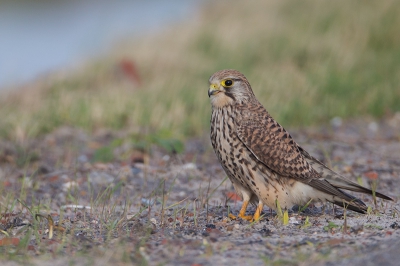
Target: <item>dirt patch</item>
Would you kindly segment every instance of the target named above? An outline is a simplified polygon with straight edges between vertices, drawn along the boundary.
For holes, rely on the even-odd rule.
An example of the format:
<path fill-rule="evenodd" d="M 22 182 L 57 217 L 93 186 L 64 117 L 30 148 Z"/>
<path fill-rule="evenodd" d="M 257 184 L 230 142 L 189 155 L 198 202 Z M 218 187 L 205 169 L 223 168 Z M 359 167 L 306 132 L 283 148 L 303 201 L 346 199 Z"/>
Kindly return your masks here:
<path fill-rule="evenodd" d="M 208 138 L 189 140 L 183 153 L 175 155 L 174 150 L 151 145 L 144 149 L 129 134 L 122 132 L 100 132 L 91 136 L 80 130 L 64 127 L 42 138 L 19 143 L 5 142 L 0 143 L 1 216 L 0 227 L 2 231 L 0 238 L 1 261 L 9 264 L 24 263 L 62 265 L 73 263 L 78 265 L 99 264 L 200 265 L 225 265 L 229 263 L 255 265 L 262 263 L 303 264 L 352 264 L 375 265 L 379 263 L 394 264 L 400 257 L 397 251 L 400 233 L 399 204 L 378 199 L 376 205 L 370 196 L 358 195 L 371 209 L 370 214 L 364 215 L 317 203 L 300 212 L 298 208 L 290 212 L 290 223 L 285 227 L 275 213 L 265 208 L 261 222 L 252 224 L 246 221 L 228 219 L 228 213 L 238 214 L 240 203 L 209 145 Z M 294 139 L 313 155 L 350 179 L 368 186 L 376 184 L 378 190 L 396 199 L 400 193 L 400 120 L 395 116 L 380 123 L 362 120 L 350 121 L 344 124 L 292 131 Z M 249 214 L 256 210 L 253 206 L 248 209 Z"/>

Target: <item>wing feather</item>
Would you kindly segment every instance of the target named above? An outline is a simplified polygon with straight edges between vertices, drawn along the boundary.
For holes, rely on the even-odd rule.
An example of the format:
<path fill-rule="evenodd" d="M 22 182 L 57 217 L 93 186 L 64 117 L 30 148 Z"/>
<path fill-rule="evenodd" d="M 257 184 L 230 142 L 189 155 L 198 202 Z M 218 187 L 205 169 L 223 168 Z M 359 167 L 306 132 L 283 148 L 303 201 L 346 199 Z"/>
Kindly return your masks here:
<path fill-rule="evenodd" d="M 341 198 L 349 202 L 354 202 L 354 197 L 339 190 L 344 189 L 369 194 L 373 192 L 369 189 L 361 186 L 346 179 L 330 169 L 309 154 L 297 144 L 286 130 L 270 116 L 268 112 L 259 104 L 256 110 L 245 111 L 248 107 L 241 111 L 237 122 L 236 131 L 239 138 L 258 160 L 274 172 L 283 177 L 289 177 L 308 184 L 313 187 L 328 194 Z M 389 200 L 393 199 L 376 191 L 376 196 Z"/>
<path fill-rule="evenodd" d="M 274 120 L 261 105 L 258 110 L 251 112 L 257 116 L 251 116 L 246 112 L 242 112 L 237 123 L 236 131 L 239 138 L 252 153 L 256 158 L 270 169 L 281 176 L 294 178 L 307 183 L 314 178 L 320 178 L 320 175 L 314 170 L 300 151 L 297 144 L 286 130 Z"/>

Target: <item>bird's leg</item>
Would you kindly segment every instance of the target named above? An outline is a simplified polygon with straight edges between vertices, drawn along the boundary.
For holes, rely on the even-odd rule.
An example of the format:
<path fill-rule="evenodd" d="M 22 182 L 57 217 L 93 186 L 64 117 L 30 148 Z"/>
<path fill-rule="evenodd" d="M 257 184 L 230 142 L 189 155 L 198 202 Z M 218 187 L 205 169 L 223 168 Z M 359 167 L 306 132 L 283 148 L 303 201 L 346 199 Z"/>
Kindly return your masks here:
<path fill-rule="evenodd" d="M 253 216 L 247 216 L 245 215 L 249 202 L 249 200 L 244 200 L 240 211 L 238 217 L 242 219 L 244 219 L 250 221 L 253 219 Z M 229 218 L 233 219 L 233 220 L 237 219 L 237 217 L 231 214 L 229 214 Z"/>
<path fill-rule="evenodd" d="M 258 221 L 260 219 L 260 215 L 262 211 L 263 207 L 263 204 L 260 200 L 259 203 L 255 212 L 252 218 L 252 221 Z"/>
<path fill-rule="evenodd" d="M 253 217 L 253 216 L 250 215 L 248 216 L 245 215 L 247 207 L 249 203 L 249 201 L 244 201 L 242 205 L 241 209 L 238 216 L 239 217 L 242 219 L 250 221 L 252 221 Z"/>

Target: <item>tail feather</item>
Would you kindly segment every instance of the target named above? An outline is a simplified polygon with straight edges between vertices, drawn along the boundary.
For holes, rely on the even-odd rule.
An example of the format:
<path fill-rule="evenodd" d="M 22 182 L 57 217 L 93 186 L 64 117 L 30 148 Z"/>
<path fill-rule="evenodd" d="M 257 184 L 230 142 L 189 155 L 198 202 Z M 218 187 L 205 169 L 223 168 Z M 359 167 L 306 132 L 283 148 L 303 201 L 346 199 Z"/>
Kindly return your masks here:
<path fill-rule="evenodd" d="M 368 208 L 364 202 L 357 198 L 340 190 L 342 193 L 351 198 L 352 198 L 352 200 L 344 202 L 345 201 L 340 201 L 336 200 L 331 203 L 333 203 L 337 205 L 346 209 L 350 209 L 350 210 L 365 214 L 366 213 Z"/>
<path fill-rule="evenodd" d="M 347 209 L 360 213 L 365 214 L 367 211 L 367 207 L 359 206 L 348 203 L 348 204 L 343 202 L 337 201 L 333 201 L 334 204 L 344 208 Z"/>
<path fill-rule="evenodd" d="M 319 199 L 324 199 L 337 205 L 357 212 L 362 213 L 366 213 L 367 207 L 364 202 L 357 198 L 345 192 L 340 189 L 335 187 L 326 180 L 322 178 L 316 179 L 311 180 L 308 184 L 319 192 L 324 194 L 316 194 Z"/>
<path fill-rule="evenodd" d="M 300 150 L 305 157 L 308 162 L 321 176 L 323 178 L 328 182 L 334 187 L 338 189 L 343 189 L 351 191 L 363 193 L 371 195 L 374 194 L 372 190 L 362 186 L 358 184 L 348 180 L 344 177 L 329 168 L 321 162 L 307 153 L 304 149 L 300 148 Z M 385 195 L 379 192 L 375 192 L 375 195 L 380 198 L 393 201 L 391 197 Z M 341 192 L 347 195 L 353 197 L 347 193 Z M 338 204 L 342 206 L 342 203 Z"/>

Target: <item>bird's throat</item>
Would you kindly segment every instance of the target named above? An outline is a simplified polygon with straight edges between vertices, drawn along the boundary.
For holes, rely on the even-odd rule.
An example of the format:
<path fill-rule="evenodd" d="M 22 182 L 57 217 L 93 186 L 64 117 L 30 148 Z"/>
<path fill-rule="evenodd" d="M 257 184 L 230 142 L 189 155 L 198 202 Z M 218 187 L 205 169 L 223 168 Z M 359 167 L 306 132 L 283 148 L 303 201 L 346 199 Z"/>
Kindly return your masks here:
<path fill-rule="evenodd" d="M 222 108 L 226 106 L 234 104 L 233 103 L 233 99 L 229 97 L 223 93 L 219 93 L 215 95 L 214 95 L 209 99 L 211 99 L 211 103 L 214 108 Z"/>

